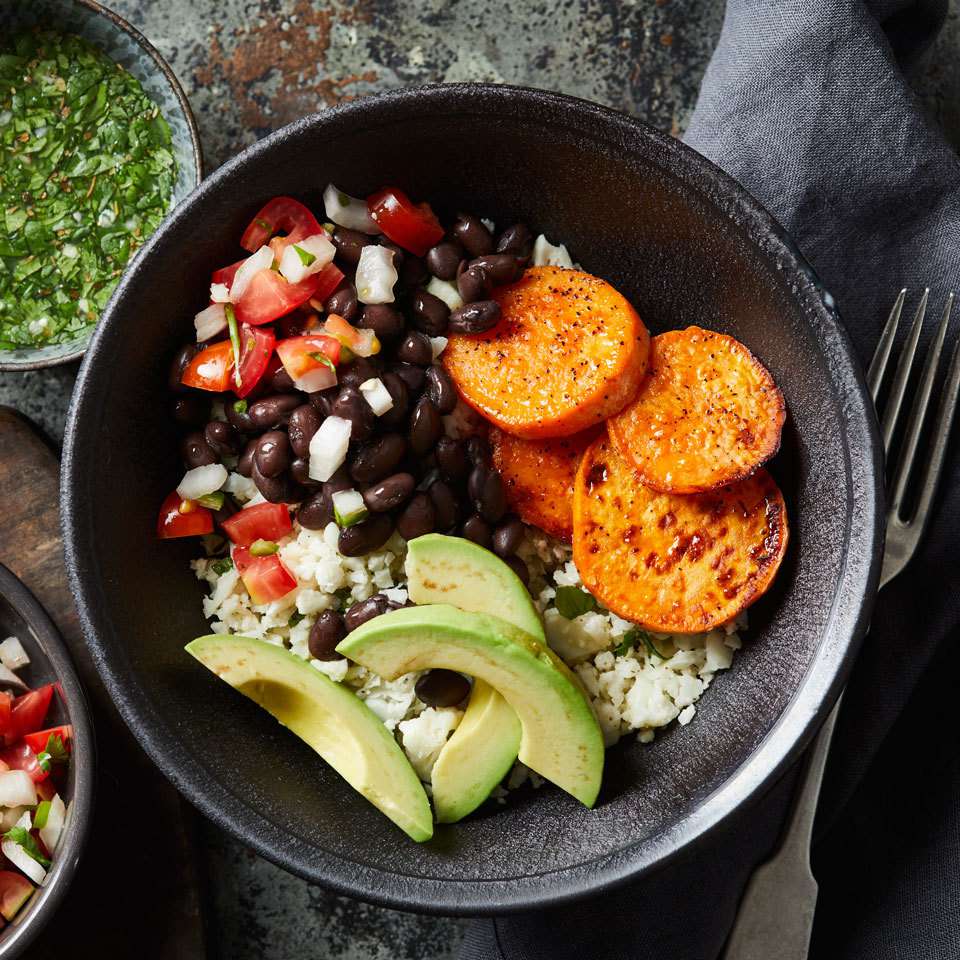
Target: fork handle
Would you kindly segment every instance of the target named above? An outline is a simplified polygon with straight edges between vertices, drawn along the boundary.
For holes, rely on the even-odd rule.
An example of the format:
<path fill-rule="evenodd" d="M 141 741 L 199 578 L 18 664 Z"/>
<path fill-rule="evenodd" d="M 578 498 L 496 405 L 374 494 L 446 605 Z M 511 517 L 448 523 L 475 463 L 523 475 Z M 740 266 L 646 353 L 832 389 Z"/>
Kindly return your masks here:
<path fill-rule="evenodd" d="M 777 851 L 772 858 L 756 869 L 747 886 L 722 960 L 807 960 L 818 892 L 818 887 L 812 872 L 809 853 L 813 826 L 827 758 L 840 705 L 839 698 L 810 749 L 791 811 Z"/>

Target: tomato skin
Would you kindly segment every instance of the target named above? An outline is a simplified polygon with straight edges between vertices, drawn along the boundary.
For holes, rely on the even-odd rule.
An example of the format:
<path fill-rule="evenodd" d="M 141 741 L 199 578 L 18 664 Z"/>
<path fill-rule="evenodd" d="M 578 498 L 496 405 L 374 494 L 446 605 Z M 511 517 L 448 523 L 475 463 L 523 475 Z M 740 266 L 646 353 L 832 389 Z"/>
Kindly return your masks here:
<path fill-rule="evenodd" d="M 318 286 L 312 298 L 320 301 L 325 302 L 332 293 L 340 286 L 344 279 L 344 273 L 332 262 L 316 275 L 318 278 Z"/>
<path fill-rule="evenodd" d="M 300 283 L 291 284 L 276 271 L 269 269 L 265 269 L 253 275 L 246 289 L 234 307 L 238 322 L 257 326 L 269 323 L 289 313 L 313 297 L 318 287 L 323 272 L 308 277 Z"/>
<path fill-rule="evenodd" d="M 241 354 L 240 367 L 240 376 L 241 384 L 238 388 L 234 380 L 234 391 L 238 397 L 243 398 L 249 395 L 267 372 L 274 349 L 276 338 L 273 330 L 269 328 L 264 329 L 243 324 L 240 329 Z"/>
<path fill-rule="evenodd" d="M 34 783 L 38 783 L 46 779 L 49 775 L 49 771 L 43 770 L 38 761 L 37 755 L 26 742 L 22 740 L 14 746 L 7 746 L 0 749 L 0 760 L 7 765 L 9 769 L 21 770 L 28 773 Z"/>
<path fill-rule="evenodd" d="M 340 361 L 341 345 L 339 341 L 325 334 L 310 334 L 283 339 L 276 344 L 276 351 L 286 371 L 295 382 L 312 370 L 327 366 L 315 358 L 311 354 L 322 353 L 336 366 Z"/>
<path fill-rule="evenodd" d="M 310 210 L 298 201 L 290 197 L 280 196 L 272 199 L 265 204 L 251 221 L 239 242 L 242 248 L 252 253 L 267 243 L 278 233 L 285 233 L 284 247 L 322 232 L 322 227 Z"/>
<path fill-rule="evenodd" d="M 229 389 L 232 379 L 233 354 L 230 340 L 216 342 L 195 355 L 184 371 L 180 381 L 186 386 L 211 392 L 223 392 Z"/>
<path fill-rule="evenodd" d="M 5 736 L 10 729 L 11 725 L 12 709 L 14 698 L 12 694 L 7 691 L 2 691 L 0 694 L 0 736 Z"/>
<path fill-rule="evenodd" d="M 424 256 L 428 250 L 442 240 L 444 232 L 428 203 L 414 204 L 404 192 L 394 187 L 386 187 L 368 197 L 367 204 L 370 216 L 390 240 L 418 256 Z"/>
<path fill-rule="evenodd" d="M 244 549 L 257 540 L 276 541 L 292 531 L 292 524 L 289 508 L 284 504 L 262 503 L 239 511 L 222 523 L 224 531 L 233 543 Z"/>
<path fill-rule="evenodd" d="M 72 725 L 68 724 L 24 734 L 23 740 L 34 753 L 38 754 L 44 751 L 50 736 L 59 736 L 68 752 L 70 752 L 72 746 L 73 730 Z"/>
<path fill-rule="evenodd" d="M 243 568 L 237 567 L 248 593 L 255 604 L 265 604 L 284 597 L 297 587 L 297 579 L 287 570 L 277 554 L 266 557 L 250 557 L 249 551 L 245 551 L 250 562 L 243 562 Z M 238 560 L 234 557 L 235 565 Z"/>
<path fill-rule="evenodd" d="M 169 539 L 213 533 L 213 515 L 210 510 L 195 504 L 194 509 L 184 515 L 179 510 L 182 499 L 175 490 L 164 499 L 159 512 L 157 524 L 157 538 Z"/>
<path fill-rule="evenodd" d="M 41 728 L 50 704 L 54 690 L 54 684 L 48 684 L 14 698 L 9 725 L 4 735 L 4 739 L 7 744 L 11 744 L 22 737 Z"/>
<path fill-rule="evenodd" d="M 244 258 L 230 265 L 219 269 L 214 272 L 211 277 L 211 284 L 223 284 L 230 288 L 237 272 L 244 262 Z"/>

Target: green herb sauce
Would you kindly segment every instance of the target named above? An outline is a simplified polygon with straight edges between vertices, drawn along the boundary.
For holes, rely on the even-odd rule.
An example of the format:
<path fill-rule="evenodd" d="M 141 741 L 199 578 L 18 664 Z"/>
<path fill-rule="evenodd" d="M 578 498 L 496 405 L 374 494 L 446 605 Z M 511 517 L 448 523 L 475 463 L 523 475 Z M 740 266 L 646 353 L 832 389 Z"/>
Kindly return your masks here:
<path fill-rule="evenodd" d="M 50 31 L 30 31 L 0 41 L 0 350 L 65 342 L 82 336 L 96 321 L 129 258 L 158 226 L 169 207 L 177 172 L 168 125 L 137 80 L 95 46 L 78 37 Z"/>

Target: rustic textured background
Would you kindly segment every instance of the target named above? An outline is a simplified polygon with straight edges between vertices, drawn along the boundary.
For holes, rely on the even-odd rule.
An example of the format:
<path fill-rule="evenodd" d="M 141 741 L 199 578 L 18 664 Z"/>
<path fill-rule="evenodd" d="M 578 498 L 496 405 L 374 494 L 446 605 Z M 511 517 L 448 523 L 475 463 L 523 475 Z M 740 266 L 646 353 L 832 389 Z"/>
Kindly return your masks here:
<path fill-rule="evenodd" d="M 327 3 L 291 0 L 107 0 L 110 5 L 141 29 L 167 59 L 183 83 L 199 122 L 208 171 L 266 133 L 298 117 L 351 98 L 402 85 L 439 81 L 486 80 L 539 86 L 593 99 L 635 114 L 667 132 L 682 134 L 722 21 L 723 0 L 519 0 L 499 6 L 478 0 L 373 0 Z M 202 828 L 203 852 L 211 899 L 211 941 L 222 960 L 445 960 L 454 956 L 460 935 L 457 922 L 409 916 L 332 896 L 273 867 L 212 827 Z M 956 146 L 960 146 L 960 20 L 953 0 L 949 20 L 916 84 L 920 98 Z M 18 408 L 37 422 L 59 444 L 76 368 L 69 366 L 45 371 L 0 374 L 0 401 Z"/>

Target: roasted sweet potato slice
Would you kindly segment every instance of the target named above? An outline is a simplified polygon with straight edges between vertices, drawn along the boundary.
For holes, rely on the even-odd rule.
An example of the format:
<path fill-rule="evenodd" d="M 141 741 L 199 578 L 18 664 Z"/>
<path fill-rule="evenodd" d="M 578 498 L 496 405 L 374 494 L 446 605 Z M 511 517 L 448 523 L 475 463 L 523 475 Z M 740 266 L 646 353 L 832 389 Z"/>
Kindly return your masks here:
<path fill-rule="evenodd" d="M 604 428 L 595 427 L 569 437 L 535 440 L 514 437 L 497 428 L 492 428 L 489 435 L 495 464 L 505 484 L 509 505 L 525 522 L 541 529 L 553 536 L 568 542 L 572 539 L 574 485 L 577 468 L 584 451 Z"/>
<path fill-rule="evenodd" d="M 651 343 L 650 373 L 633 401 L 609 421 L 608 430 L 623 455 L 632 461 L 646 485 L 663 492 L 694 493 L 714 490 L 749 476 L 778 451 L 786 411 L 783 398 L 766 368 L 737 340 L 724 334 L 691 327 L 658 335 Z"/>
<path fill-rule="evenodd" d="M 663 494 L 645 486 L 608 437 L 601 437 L 586 450 L 577 473 L 574 506 L 573 557 L 585 585 L 609 610 L 648 629 L 672 633 L 694 633 L 708 630 L 730 621 L 768 590 L 787 548 L 788 524 L 784 499 L 768 471 L 761 469 L 749 478 L 721 490 L 699 495 Z"/>
<path fill-rule="evenodd" d="M 501 308 L 501 319 L 494 328 L 480 335 L 452 335 L 443 355 L 443 363 L 467 403 L 508 433 L 527 438 L 568 436 L 593 426 L 622 409 L 634 396 L 646 370 L 650 335 L 627 300 L 605 281 L 580 271 L 554 267 L 533 267 L 516 283 L 495 290 L 493 295 Z"/>

